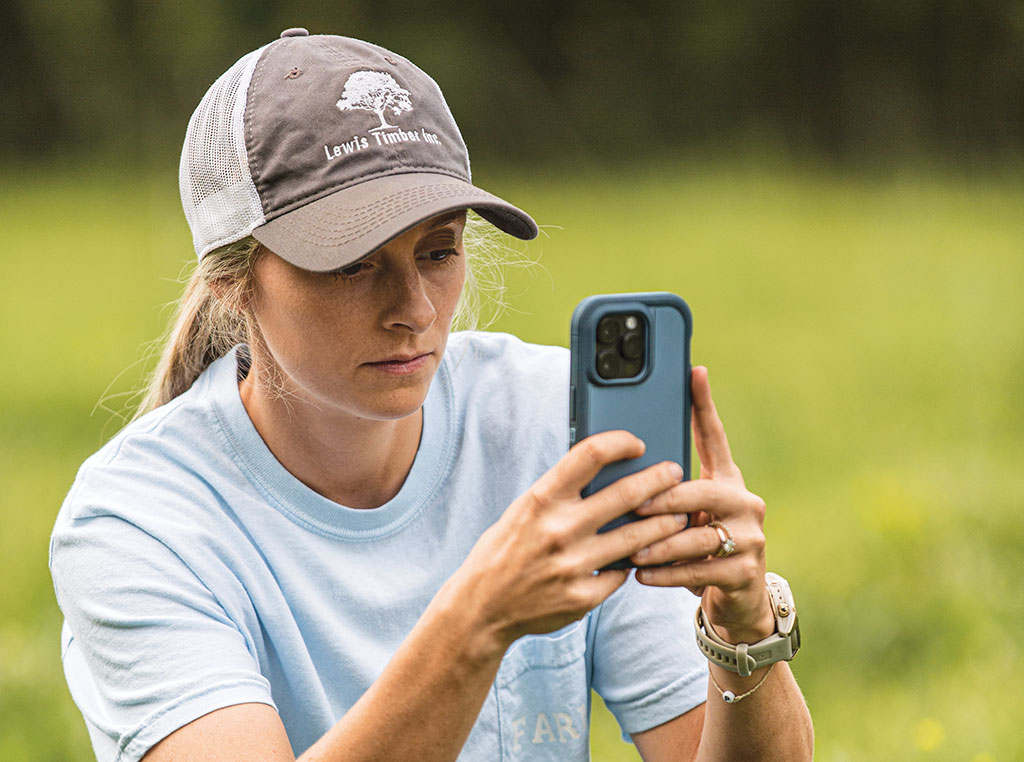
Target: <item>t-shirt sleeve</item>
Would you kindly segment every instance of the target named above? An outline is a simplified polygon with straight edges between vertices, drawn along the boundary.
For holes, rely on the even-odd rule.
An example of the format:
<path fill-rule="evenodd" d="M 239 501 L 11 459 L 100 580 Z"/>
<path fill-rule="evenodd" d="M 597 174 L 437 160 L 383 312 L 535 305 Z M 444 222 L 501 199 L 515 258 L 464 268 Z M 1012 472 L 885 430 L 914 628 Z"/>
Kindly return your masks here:
<path fill-rule="evenodd" d="M 588 636 L 592 640 L 593 666 L 593 687 L 616 718 L 627 741 L 628 735 L 655 727 L 683 714 L 704 702 L 707 694 L 707 662 L 696 646 L 693 630 L 693 616 L 699 600 L 684 588 L 657 588 L 640 584 L 632 577 L 595 611 Z"/>
<path fill-rule="evenodd" d="M 202 581 L 167 546 L 127 521 L 109 515 L 59 521 L 51 542 L 51 565 L 58 602 L 65 616 L 62 649 L 65 673 L 73 696 L 86 721 L 98 760 L 105 762 L 138 760 L 157 742 L 185 724 L 216 709 L 240 703 L 258 702 L 274 706 L 268 681 L 261 675 L 253 646 Z"/>

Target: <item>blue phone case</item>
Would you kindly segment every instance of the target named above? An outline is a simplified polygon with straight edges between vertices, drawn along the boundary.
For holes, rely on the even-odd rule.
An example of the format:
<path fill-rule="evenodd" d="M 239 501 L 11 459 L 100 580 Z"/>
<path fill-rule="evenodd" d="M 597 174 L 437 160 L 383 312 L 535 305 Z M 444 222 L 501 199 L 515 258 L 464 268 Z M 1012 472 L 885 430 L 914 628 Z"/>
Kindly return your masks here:
<path fill-rule="evenodd" d="M 639 458 L 617 462 L 605 467 L 583 491 L 585 497 L 623 477 L 665 460 L 677 461 L 683 467 L 685 480 L 690 478 L 690 342 L 692 334 L 692 314 L 685 300 L 670 292 L 592 295 L 581 302 L 574 312 L 571 325 L 570 445 L 592 434 L 617 429 L 630 431 L 646 443 L 646 453 Z M 637 314 L 644 323 L 645 354 L 642 368 L 636 377 L 605 379 L 598 375 L 596 361 L 598 324 L 603 317 L 622 313 Z M 631 512 L 602 527 L 602 533 L 639 517 Z M 626 559 L 607 568 L 627 568 L 633 565 Z"/>

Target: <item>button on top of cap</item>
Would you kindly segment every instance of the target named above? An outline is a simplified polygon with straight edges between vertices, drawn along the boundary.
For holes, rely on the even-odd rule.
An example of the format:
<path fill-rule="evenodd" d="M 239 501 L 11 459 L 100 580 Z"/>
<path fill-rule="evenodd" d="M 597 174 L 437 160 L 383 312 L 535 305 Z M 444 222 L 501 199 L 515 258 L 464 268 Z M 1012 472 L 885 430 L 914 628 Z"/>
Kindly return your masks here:
<path fill-rule="evenodd" d="M 308 36 L 309 34 L 308 30 L 300 27 L 290 28 L 285 30 L 280 33 L 280 38 L 299 37 Z"/>

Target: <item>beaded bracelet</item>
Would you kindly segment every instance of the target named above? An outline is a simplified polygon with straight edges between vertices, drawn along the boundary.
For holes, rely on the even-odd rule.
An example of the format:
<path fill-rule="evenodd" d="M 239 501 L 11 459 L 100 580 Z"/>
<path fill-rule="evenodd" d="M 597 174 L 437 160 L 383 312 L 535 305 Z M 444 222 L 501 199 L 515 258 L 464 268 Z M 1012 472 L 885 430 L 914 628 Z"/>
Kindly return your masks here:
<path fill-rule="evenodd" d="M 718 684 L 713 675 L 709 670 L 709 675 L 712 683 L 722 696 L 724 702 L 730 704 L 736 703 L 756 692 L 765 682 L 773 670 L 777 662 L 771 665 L 768 670 L 759 682 L 752 688 L 746 692 L 737 696 L 733 691 L 727 690 L 723 690 Z"/>

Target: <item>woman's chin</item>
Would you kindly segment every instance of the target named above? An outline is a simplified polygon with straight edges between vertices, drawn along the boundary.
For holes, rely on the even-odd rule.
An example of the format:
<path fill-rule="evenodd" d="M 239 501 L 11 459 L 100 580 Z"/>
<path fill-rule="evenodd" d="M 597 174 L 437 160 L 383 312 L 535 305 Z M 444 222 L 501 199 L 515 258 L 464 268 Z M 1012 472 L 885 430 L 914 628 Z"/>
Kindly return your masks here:
<path fill-rule="evenodd" d="M 419 413 L 424 403 L 426 395 L 425 391 L 413 390 L 404 390 L 400 392 L 394 392 L 366 402 L 363 407 L 363 418 L 385 421 L 395 421 L 404 419 Z"/>

